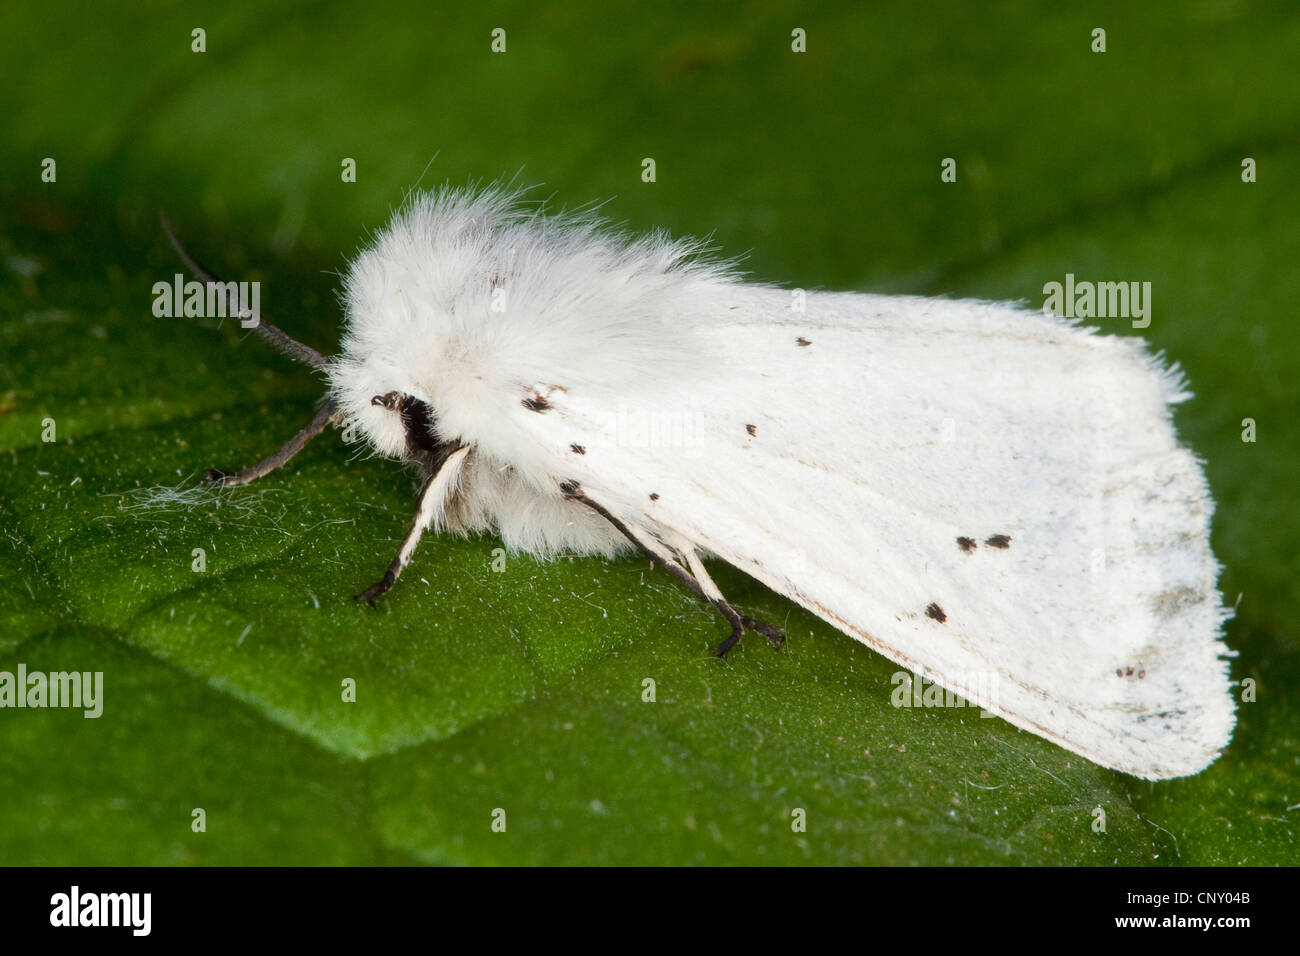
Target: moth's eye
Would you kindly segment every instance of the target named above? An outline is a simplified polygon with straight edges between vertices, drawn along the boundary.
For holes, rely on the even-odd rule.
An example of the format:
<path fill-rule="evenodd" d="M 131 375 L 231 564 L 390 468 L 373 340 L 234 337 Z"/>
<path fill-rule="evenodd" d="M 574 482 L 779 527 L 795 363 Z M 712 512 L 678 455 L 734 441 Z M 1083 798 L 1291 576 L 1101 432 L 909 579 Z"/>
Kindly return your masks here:
<path fill-rule="evenodd" d="M 402 396 L 401 407 L 401 419 L 406 432 L 408 451 L 414 455 L 437 451 L 439 444 L 434 411 L 426 402 L 411 396 Z"/>
<path fill-rule="evenodd" d="M 400 410 L 403 404 L 404 395 L 397 391 L 391 391 L 385 394 L 373 396 L 370 403 L 374 406 L 380 406 L 393 411 Z"/>

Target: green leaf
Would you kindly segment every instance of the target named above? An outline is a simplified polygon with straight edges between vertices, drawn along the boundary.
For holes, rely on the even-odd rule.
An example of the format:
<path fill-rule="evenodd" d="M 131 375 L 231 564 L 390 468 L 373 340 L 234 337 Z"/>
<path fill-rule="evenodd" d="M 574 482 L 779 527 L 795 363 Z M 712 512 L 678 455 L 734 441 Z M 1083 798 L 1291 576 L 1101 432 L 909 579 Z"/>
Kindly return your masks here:
<path fill-rule="evenodd" d="M 1 13 L 0 350 L 0 670 L 103 672 L 103 716 L 62 709 L 0 709 L 0 862 L 11 864 L 534 863 L 1264 864 L 1294 862 L 1300 716 L 1287 694 L 1300 679 L 1292 616 L 1300 570 L 1296 541 L 1297 273 L 1300 85 L 1288 82 L 1300 29 L 1286 4 L 1057 7 L 995 20 L 955 2 L 932 9 L 823 5 L 802 12 L 670 3 L 627 13 L 600 4 L 463 6 L 299 4 L 267 19 L 260 5 L 50 5 Z M 437 154 L 425 183 L 514 173 L 568 205 L 615 197 L 605 212 L 633 227 L 707 234 L 761 278 L 799 286 L 1028 299 L 1065 276 L 1153 282 L 1152 342 L 1185 367 L 1198 397 L 1177 412 L 1182 435 L 1203 456 L 1218 503 L 1213 537 L 1230 603 L 1234 677 L 1255 682 L 1229 752 L 1198 777 L 1155 785 L 1104 770 L 972 708 L 894 708 L 895 666 L 730 568 L 713 568 L 724 593 L 750 613 L 787 626 L 784 651 L 753 640 L 724 663 L 707 656 L 726 628 L 644 560 L 510 558 L 493 571 L 495 539 L 430 538 L 378 611 L 352 600 L 382 572 L 410 522 L 416 479 L 396 463 L 353 457 L 332 431 L 261 483 L 218 493 L 197 486 L 203 470 L 259 460 L 308 421 L 322 382 L 228 322 L 153 317 L 151 287 L 181 271 L 156 224 L 164 206 L 193 250 L 227 277 L 262 281 L 266 315 L 324 352 L 338 343 L 337 271 Z M 507 29 L 508 52 L 491 54 L 489 30 Z M 808 53 L 790 52 L 791 28 L 807 29 Z M 942 158 L 957 159 L 958 182 L 939 182 Z M 1107 28 L 1108 52 L 1091 53 L 1091 29 Z M 341 182 L 342 158 L 357 159 L 358 182 Z M 1242 158 L 1257 160 L 1258 183 L 1241 182 Z M 658 182 L 641 183 L 642 158 L 656 159 Z M 191 53 L 191 29 L 202 26 L 208 52 Z M 40 180 L 43 158 L 57 160 L 57 182 Z M 1244 418 L 1257 422 L 1258 442 L 1241 441 Z"/>

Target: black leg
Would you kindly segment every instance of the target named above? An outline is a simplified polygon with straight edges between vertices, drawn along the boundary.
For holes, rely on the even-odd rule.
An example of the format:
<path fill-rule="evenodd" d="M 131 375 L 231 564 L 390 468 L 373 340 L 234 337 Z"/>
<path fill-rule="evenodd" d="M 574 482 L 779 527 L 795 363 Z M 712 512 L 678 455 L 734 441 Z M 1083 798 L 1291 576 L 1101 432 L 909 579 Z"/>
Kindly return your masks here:
<path fill-rule="evenodd" d="M 327 401 L 317 412 L 309 424 L 301 430 L 283 446 L 272 455 L 260 462 L 232 474 L 216 469 L 208 469 L 205 475 L 206 480 L 219 487 L 227 487 L 247 484 L 271 472 L 287 463 L 312 439 L 321 433 L 337 412 L 337 406 L 331 401 Z"/>
<path fill-rule="evenodd" d="M 739 643 L 744 632 L 752 631 L 763 636 L 772 647 L 779 648 L 784 645 L 785 633 L 783 628 L 739 613 L 735 607 L 724 600 L 716 600 L 710 602 L 722 615 L 732 627 L 731 635 L 712 651 L 714 656 L 725 658 L 728 652 Z"/>
<path fill-rule="evenodd" d="M 381 580 L 368 588 L 360 594 L 355 596 L 354 600 L 363 601 L 372 607 L 376 607 L 376 600 L 390 589 L 401 572 L 402 566 L 396 557 Z"/>
<path fill-rule="evenodd" d="M 710 579 L 708 583 L 717 596 L 711 596 L 699 579 L 666 552 L 656 550 L 654 546 L 643 540 L 599 503 L 586 496 L 575 483 L 567 483 L 563 486 L 569 499 L 582 503 L 606 519 L 654 563 L 660 563 L 702 602 L 714 607 L 732 627 L 730 635 L 712 651 L 713 655 L 723 659 L 740 640 L 744 632 L 753 631 L 762 635 L 774 647 L 781 647 L 786 633 L 781 627 L 743 615 L 722 596 Z M 696 560 L 699 572 L 704 572 L 703 565 Z"/>

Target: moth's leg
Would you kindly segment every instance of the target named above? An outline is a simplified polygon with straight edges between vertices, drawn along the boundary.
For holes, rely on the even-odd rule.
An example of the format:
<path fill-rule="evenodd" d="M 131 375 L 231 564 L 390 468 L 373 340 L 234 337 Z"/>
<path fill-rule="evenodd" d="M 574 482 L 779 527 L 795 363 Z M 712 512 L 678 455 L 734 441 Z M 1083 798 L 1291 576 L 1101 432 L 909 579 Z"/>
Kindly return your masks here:
<path fill-rule="evenodd" d="M 432 521 L 434 514 L 443 504 L 457 480 L 469 447 L 464 445 L 445 458 L 438 469 L 429 475 L 420 489 L 416 515 L 396 555 L 382 579 L 355 598 L 374 606 L 376 599 L 388 591 L 409 563 L 424 532 Z"/>
<path fill-rule="evenodd" d="M 220 488 L 247 484 L 286 464 L 312 439 L 322 432 L 339 411 L 334 401 L 326 401 L 308 424 L 271 456 L 256 464 L 231 474 L 217 469 L 207 469 L 205 479 Z"/>
<path fill-rule="evenodd" d="M 742 614 L 726 600 L 709 574 L 696 550 L 688 545 L 682 550 L 689 568 L 713 604 L 733 626 L 732 634 L 712 652 L 717 656 L 724 657 L 739 640 L 744 631 L 753 631 L 760 634 L 774 647 L 782 647 L 786 635 L 783 628 Z"/>
<path fill-rule="evenodd" d="M 608 521 L 652 561 L 660 563 L 703 603 L 712 603 L 710 598 L 703 588 L 666 548 L 634 532 L 623 522 L 614 516 L 602 505 L 585 495 L 575 482 L 564 482 L 560 486 L 568 499 L 584 504 Z"/>
<path fill-rule="evenodd" d="M 645 554 L 653 562 L 659 562 L 702 602 L 710 605 L 718 610 L 731 626 L 731 634 L 711 653 L 722 658 L 738 643 L 746 630 L 762 634 L 774 647 L 779 647 L 784 639 L 784 630 L 778 627 L 743 615 L 727 601 L 709 575 L 694 548 L 687 545 L 680 548 L 691 570 L 684 568 L 667 548 L 652 538 L 637 533 L 600 504 L 584 494 L 576 483 L 566 482 L 561 487 L 569 498 L 584 504 L 607 520 Z"/>

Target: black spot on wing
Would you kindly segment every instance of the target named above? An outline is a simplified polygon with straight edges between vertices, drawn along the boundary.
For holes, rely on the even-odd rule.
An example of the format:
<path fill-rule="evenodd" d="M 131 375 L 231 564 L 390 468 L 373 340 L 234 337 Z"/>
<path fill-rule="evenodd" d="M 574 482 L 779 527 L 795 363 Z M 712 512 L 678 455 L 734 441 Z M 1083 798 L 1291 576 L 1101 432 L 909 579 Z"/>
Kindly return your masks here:
<path fill-rule="evenodd" d="M 538 412 L 542 412 L 550 408 L 550 404 L 546 399 L 538 396 L 523 399 L 521 403 L 524 407 L 532 411 Z"/>
<path fill-rule="evenodd" d="M 985 544 L 991 547 L 1002 549 L 1008 549 L 1011 542 L 1011 537 L 1004 534 L 995 534 L 985 539 Z"/>
<path fill-rule="evenodd" d="M 977 544 L 975 540 L 969 537 L 960 536 L 956 538 L 956 542 L 961 551 L 965 553 L 971 553 L 977 548 Z"/>
<path fill-rule="evenodd" d="M 801 347 L 809 347 L 812 343 L 811 341 L 801 336 L 796 339 L 797 345 Z"/>
<path fill-rule="evenodd" d="M 649 493 L 650 500 L 655 501 L 659 500 L 659 493 Z"/>
<path fill-rule="evenodd" d="M 756 436 L 757 429 L 756 425 L 752 424 L 748 424 L 745 426 L 748 433 L 751 437 Z"/>
<path fill-rule="evenodd" d="M 580 483 L 575 480 L 569 480 L 561 481 L 559 485 L 561 491 L 568 496 L 574 496 L 579 494 L 581 490 Z"/>
<path fill-rule="evenodd" d="M 932 602 L 927 607 L 925 611 L 926 615 L 939 623 L 945 623 L 947 616 L 937 603 Z"/>
<path fill-rule="evenodd" d="M 576 443 L 570 445 L 571 450 L 576 454 L 585 455 L 586 451 L 585 447 Z"/>

